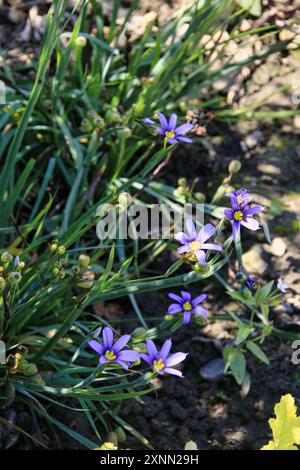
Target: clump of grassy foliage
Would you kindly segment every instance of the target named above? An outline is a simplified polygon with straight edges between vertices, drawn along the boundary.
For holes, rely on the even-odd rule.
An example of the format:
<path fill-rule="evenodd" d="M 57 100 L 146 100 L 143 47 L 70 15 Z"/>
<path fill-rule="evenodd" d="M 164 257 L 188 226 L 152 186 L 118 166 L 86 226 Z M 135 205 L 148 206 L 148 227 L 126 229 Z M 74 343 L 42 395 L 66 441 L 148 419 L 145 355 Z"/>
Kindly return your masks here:
<path fill-rule="evenodd" d="M 92 307 L 96 302 L 128 297 L 143 332 L 142 336 L 134 335 L 130 345 L 137 350 L 143 350 L 145 339 L 167 337 L 181 325 L 181 319 L 163 320 L 164 311 L 151 329 L 136 298 L 137 294 L 186 285 L 213 276 L 226 287 L 231 296 L 251 311 L 250 319 L 244 321 L 230 314 L 238 324 L 237 344 L 224 352 L 228 368 L 240 384 L 244 384 L 246 373 L 245 353 L 247 349 L 264 362 L 269 362 L 258 345 L 248 338 L 256 328 L 262 330 L 259 341 L 273 330 L 268 318 L 269 307 L 276 304 L 278 297 L 270 284 L 253 294 L 249 291 L 235 292 L 217 272 L 228 262 L 231 251 L 232 237 L 225 243 L 225 255 L 211 257 L 206 270 L 196 269 L 190 264 L 175 263 L 167 272 L 153 272 L 150 267 L 161 253 L 176 246 L 173 241 L 159 240 L 100 243 L 96 236 L 97 208 L 104 203 L 117 204 L 121 193 L 130 192 L 141 203 L 165 202 L 180 211 L 186 201 L 196 204 L 197 198 L 192 190 L 185 194 L 155 179 L 160 167 L 175 150 L 175 146 L 162 147 L 143 123 L 143 118 L 161 110 L 185 115 L 196 100 L 200 114 L 210 110 L 218 120 L 228 120 L 255 116 L 256 110 L 231 110 L 225 103 L 223 95 L 211 86 L 215 81 L 287 47 L 285 43 L 276 42 L 276 27 L 264 26 L 254 30 L 265 42 L 262 51 L 238 63 L 218 63 L 227 41 L 215 44 L 209 51 L 199 44 L 206 33 L 212 36 L 226 29 L 231 38 L 242 44 L 250 39 L 253 31 L 239 32 L 239 24 L 246 12 L 228 0 L 196 1 L 162 25 L 154 18 L 138 41 L 130 42 L 125 30 L 139 2 L 133 1 L 122 24 L 117 21 L 121 1 L 115 0 L 109 27 L 105 29 L 101 1 L 80 1 L 66 21 L 67 0 L 55 0 L 49 11 L 38 63 L 25 64 L 17 73 L 4 62 L 3 79 L 7 85 L 7 104 L 1 108 L 0 180 L 1 294 L 0 317 L 0 342 L 6 361 L 0 365 L 0 397 L 3 410 L 16 402 L 52 423 L 88 449 L 99 447 L 104 435 L 120 426 L 133 434 L 147 447 L 151 444 L 118 416 L 120 402 L 130 398 L 136 399 L 153 390 L 152 376 L 147 370 L 97 367 L 97 359 L 87 344 L 98 327 L 109 324 L 94 314 Z M 94 434 L 93 440 L 75 431 L 63 420 L 53 416 L 50 404 L 85 416 Z M 223 208 L 218 205 L 227 188 L 222 186 L 204 207 L 207 214 L 217 220 L 217 235 L 221 231 L 224 221 Z M 133 319 L 125 317 L 123 321 L 109 323 L 115 332 Z M 27 69 L 34 67 L 34 83 L 28 78 Z M 253 316 L 261 309 L 259 325 L 255 324 Z M 200 146 L 203 138 L 195 136 L 195 146 Z M 88 264 L 82 262 L 82 253 L 89 256 Z M 241 243 L 235 246 L 241 261 Z M 228 313 L 224 312 L 216 318 L 228 318 Z M 70 22 L 72 15 L 76 20 L 71 29 Z"/>

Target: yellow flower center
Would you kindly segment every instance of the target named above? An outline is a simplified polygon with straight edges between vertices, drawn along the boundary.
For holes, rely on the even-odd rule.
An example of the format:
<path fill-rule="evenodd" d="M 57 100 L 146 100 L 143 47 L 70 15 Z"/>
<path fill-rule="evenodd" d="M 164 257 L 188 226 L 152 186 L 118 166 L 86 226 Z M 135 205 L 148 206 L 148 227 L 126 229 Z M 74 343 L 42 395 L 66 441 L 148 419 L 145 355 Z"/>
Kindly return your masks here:
<path fill-rule="evenodd" d="M 175 133 L 174 130 L 169 130 L 171 131 L 166 131 L 165 133 L 166 137 L 174 139 L 173 138 L 175 137 Z"/>
<path fill-rule="evenodd" d="M 105 358 L 109 360 L 115 360 L 117 356 L 116 355 L 114 352 L 115 351 L 110 350 L 106 350 L 105 354 Z"/>
<path fill-rule="evenodd" d="M 243 202 L 243 198 L 242 195 L 238 195 L 237 198 L 238 203 L 239 205 Z"/>
<path fill-rule="evenodd" d="M 162 359 L 158 359 L 160 360 L 154 360 L 153 363 L 154 368 L 159 371 L 163 370 L 165 368 L 165 364 L 163 363 Z"/>
<path fill-rule="evenodd" d="M 190 302 L 186 301 L 188 302 L 186 302 L 183 304 L 183 308 L 185 311 L 189 311 L 192 310 L 192 304 L 191 306 Z"/>
<path fill-rule="evenodd" d="M 193 241 L 189 243 L 189 245 L 192 251 L 196 251 L 200 249 L 201 247 L 201 246 L 200 242 L 196 240 L 197 241 Z"/>
<path fill-rule="evenodd" d="M 239 211 L 235 211 L 233 215 L 233 217 L 236 221 L 240 221 L 243 220 L 243 212 L 238 210 Z"/>

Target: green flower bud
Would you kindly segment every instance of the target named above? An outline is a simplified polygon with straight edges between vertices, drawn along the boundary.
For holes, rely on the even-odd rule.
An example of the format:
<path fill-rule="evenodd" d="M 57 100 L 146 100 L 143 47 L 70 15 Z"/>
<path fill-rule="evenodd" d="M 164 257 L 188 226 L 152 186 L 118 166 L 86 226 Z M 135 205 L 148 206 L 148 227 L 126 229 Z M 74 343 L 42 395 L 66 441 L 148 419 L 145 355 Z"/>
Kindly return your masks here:
<path fill-rule="evenodd" d="M 107 438 L 107 442 L 114 444 L 116 446 L 118 446 L 118 437 L 116 433 L 114 432 L 109 432 Z"/>
<path fill-rule="evenodd" d="M 97 129 L 101 129 L 102 130 L 105 126 L 105 125 L 104 121 L 102 117 L 99 116 L 97 117 L 93 120 L 93 124 Z"/>
<path fill-rule="evenodd" d="M 138 339 L 142 340 L 146 337 L 147 331 L 144 327 L 138 327 L 133 331 L 132 335 L 134 339 Z"/>
<path fill-rule="evenodd" d="M 204 194 L 200 192 L 196 192 L 194 195 L 195 199 L 200 203 L 204 203 L 206 199 L 206 198 L 205 194 Z"/>
<path fill-rule="evenodd" d="M 115 432 L 117 436 L 117 438 L 120 443 L 125 442 L 127 437 L 125 432 L 123 428 L 119 426 L 115 430 Z"/>
<path fill-rule="evenodd" d="M 59 274 L 58 275 L 59 279 L 64 279 L 66 275 L 65 271 L 62 267 L 59 271 Z"/>
<path fill-rule="evenodd" d="M 121 116 L 119 112 L 114 108 L 112 108 L 108 110 L 105 115 L 105 121 L 109 123 L 113 123 L 121 121 Z"/>
<path fill-rule="evenodd" d="M 174 317 L 174 315 L 165 315 L 164 318 L 164 320 L 169 321 L 173 319 Z"/>
<path fill-rule="evenodd" d="M 75 40 L 75 45 L 78 47 L 85 47 L 87 43 L 87 39 L 83 36 L 78 36 Z"/>
<path fill-rule="evenodd" d="M 27 369 L 29 365 L 29 364 L 27 360 L 26 359 L 22 359 L 20 360 L 19 361 L 19 367 L 20 371 L 24 372 L 26 368 Z M 15 356 L 18 361 L 17 353 Z"/>
<path fill-rule="evenodd" d="M 41 375 L 37 373 L 38 374 L 33 375 L 31 378 L 31 382 L 37 385 L 44 386 L 45 386 L 45 381 L 43 380 Z"/>
<path fill-rule="evenodd" d="M 18 272 L 10 272 L 9 275 L 12 281 L 17 284 L 18 283 L 21 281 L 22 277 L 20 273 Z"/>
<path fill-rule="evenodd" d="M 17 266 L 18 271 L 22 271 L 20 270 L 24 269 L 25 265 L 25 262 L 21 261 L 23 262 L 19 262 L 18 267 Z"/>
<path fill-rule="evenodd" d="M 132 134 L 132 132 L 130 128 L 128 127 L 121 127 L 123 128 L 118 129 L 118 133 L 119 137 L 129 138 Z"/>
<path fill-rule="evenodd" d="M 59 275 L 60 269 L 58 267 L 54 267 L 52 272 L 53 272 L 54 275 L 57 276 Z"/>
<path fill-rule="evenodd" d="M 38 369 L 36 365 L 32 363 L 30 363 L 25 369 L 24 371 L 23 369 L 23 374 L 26 376 L 30 376 L 35 375 L 38 371 Z"/>
<path fill-rule="evenodd" d="M 61 245 L 59 247 L 58 245 L 57 251 L 60 256 L 64 255 L 66 251 L 66 250 L 65 246 Z"/>
<path fill-rule="evenodd" d="M 91 271 L 87 271 L 80 276 L 76 283 L 77 286 L 86 289 L 90 289 L 93 285 L 94 280 L 95 278 L 95 274 Z"/>
<path fill-rule="evenodd" d="M 119 195 L 118 199 L 118 203 L 122 206 L 127 206 L 131 204 L 132 203 L 132 199 L 131 195 L 127 192 L 123 192 Z"/>
<path fill-rule="evenodd" d="M 98 117 L 99 117 L 97 112 L 95 111 L 97 110 L 92 109 L 90 110 L 88 110 L 87 114 L 87 118 L 92 121 Z"/>
<path fill-rule="evenodd" d="M 177 183 L 179 187 L 180 186 L 186 187 L 187 185 L 187 179 L 183 177 L 179 178 Z"/>
<path fill-rule="evenodd" d="M 185 187 L 179 186 L 178 188 L 177 186 L 176 192 L 179 196 L 183 196 L 186 195 L 187 191 L 187 188 Z"/>
<path fill-rule="evenodd" d="M 6 282 L 4 278 L 0 276 L 0 293 L 2 293 L 5 288 L 6 284 Z"/>
<path fill-rule="evenodd" d="M 148 351 L 147 350 L 147 346 L 146 343 L 137 343 L 139 344 L 134 344 L 133 347 L 134 350 L 139 353 L 144 352 Z"/>
<path fill-rule="evenodd" d="M 91 122 L 87 119 L 83 119 L 81 123 L 81 128 L 84 132 L 88 132 L 92 131 L 93 127 Z"/>
<path fill-rule="evenodd" d="M 1 256 L 1 261 L 4 263 L 11 262 L 13 258 L 13 256 L 8 252 L 4 252 Z"/>
<path fill-rule="evenodd" d="M 79 257 L 78 262 L 79 266 L 84 267 L 88 267 L 90 263 L 90 257 L 88 255 L 82 254 Z"/>
<path fill-rule="evenodd" d="M 52 253 L 56 252 L 56 251 L 58 247 L 57 243 L 52 243 L 50 246 L 50 250 Z"/>
<path fill-rule="evenodd" d="M 233 175 L 234 174 L 238 173 L 240 171 L 241 167 L 242 166 L 240 161 L 238 160 L 233 160 L 229 163 L 228 168 L 229 173 Z"/>

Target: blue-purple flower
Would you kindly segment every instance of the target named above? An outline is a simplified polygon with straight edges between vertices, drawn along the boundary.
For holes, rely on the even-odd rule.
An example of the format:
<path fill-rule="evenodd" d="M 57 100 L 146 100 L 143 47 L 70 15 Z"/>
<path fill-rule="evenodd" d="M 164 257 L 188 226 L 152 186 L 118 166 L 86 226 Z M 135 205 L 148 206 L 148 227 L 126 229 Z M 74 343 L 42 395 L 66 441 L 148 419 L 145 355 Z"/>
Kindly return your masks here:
<path fill-rule="evenodd" d="M 246 279 L 246 283 L 250 290 L 251 290 L 255 287 L 256 283 L 256 279 L 255 278 L 251 278 L 249 275 Z"/>
<path fill-rule="evenodd" d="M 207 298 L 207 294 L 202 294 L 193 299 L 190 293 L 186 291 L 181 291 L 181 297 L 173 293 L 169 293 L 168 296 L 177 303 L 172 303 L 168 308 L 168 314 L 172 315 L 179 314 L 183 314 L 183 324 L 187 324 L 190 322 L 192 315 L 205 317 L 207 314 L 207 310 L 203 307 L 199 305 L 202 302 Z"/>
<path fill-rule="evenodd" d="M 154 371 L 160 375 L 165 374 L 177 375 L 176 376 L 182 377 L 182 372 L 178 370 L 173 368 L 173 367 L 184 361 L 187 355 L 186 353 L 180 352 L 173 354 L 169 355 L 172 345 L 172 341 L 169 339 L 165 341 L 159 353 L 155 344 L 152 340 L 149 339 L 146 341 L 147 345 L 147 354 L 141 353 L 140 357 L 152 367 Z"/>
<path fill-rule="evenodd" d="M 188 218 L 185 223 L 186 227 L 187 233 L 181 232 L 175 234 L 175 239 L 180 242 L 183 246 L 178 249 L 178 254 L 187 253 L 191 253 L 195 255 L 199 263 L 205 265 L 206 263 L 205 250 L 222 251 L 222 247 L 218 244 L 212 243 L 206 243 L 207 240 L 213 236 L 215 232 L 215 227 L 211 224 L 207 224 L 202 227 L 198 234 L 197 233 L 195 225 L 192 219 Z"/>
<path fill-rule="evenodd" d="M 194 127 L 192 123 L 186 123 L 181 125 L 177 127 L 177 116 L 175 113 L 171 114 L 169 122 L 166 117 L 163 113 L 157 113 L 160 124 L 161 125 L 156 127 L 157 131 L 166 138 L 169 143 L 172 144 L 176 143 L 180 141 L 191 143 L 193 142 L 190 138 L 183 136 L 188 132 Z M 150 125 L 154 125 L 155 121 L 151 118 L 147 118 L 143 120 L 144 124 Z"/>
<path fill-rule="evenodd" d="M 259 205 L 249 207 L 250 198 L 239 200 L 236 195 L 232 194 L 231 196 L 231 209 L 225 209 L 224 213 L 227 218 L 233 222 L 232 226 L 233 234 L 233 239 L 236 240 L 240 231 L 240 226 L 242 225 L 247 228 L 254 231 L 258 230 L 260 228 L 259 223 L 256 219 L 253 218 L 253 215 L 257 214 L 263 210 L 263 206 Z"/>
<path fill-rule="evenodd" d="M 249 196 L 249 191 L 245 188 L 240 188 L 242 189 L 235 190 L 231 192 L 225 194 L 225 196 L 230 197 L 235 196 L 237 199 L 239 204 L 240 204 L 246 201 L 249 203 L 253 198 Z"/>
<path fill-rule="evenodd" d="M 136 351 L 124 348 L 131 339 L 131 335 L 123 335 L 114 343 L 113 332 L 109 327 L 104 327 L 102 334 L 102 343 L 94 339 L 90 340 L 88 343 L 93 350 L 99 354 L 99 360 L 100 364 L 113 363 L 120 364 L 123 368 L 127 369 L 130 364 L 131 363 L 136 361 L 141 357 Z"/>
<path fill-rule="evenodd" d="M 286 293 L 286 292 L 289 287 L 287 284 L 286 285 L 280 277 L 277 282 L 277 287 L 282 293 Z"/>

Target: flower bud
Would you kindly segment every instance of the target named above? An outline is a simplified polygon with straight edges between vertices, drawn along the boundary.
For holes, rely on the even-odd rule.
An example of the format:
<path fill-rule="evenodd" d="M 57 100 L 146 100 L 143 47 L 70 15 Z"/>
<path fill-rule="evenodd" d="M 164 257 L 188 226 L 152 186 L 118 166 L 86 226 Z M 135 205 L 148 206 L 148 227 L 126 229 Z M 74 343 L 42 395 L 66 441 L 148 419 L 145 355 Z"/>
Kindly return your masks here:
<path fill-rule="evenodd" d="M 180 186 L 176 188 L 176 191 L 177 195 L 182 196 L 186 195 L 187 191 L 187 188 L 182 186 Z"/>
<path fill-rule="evenodd" d="M 0 276 L 0 293 L 2 293 L 6 285 L 6 282 L 4 278 Z"/>
<path fill-rule="evenodd" d="M 186 187 L 187 185 L 187 179 L 183 177 L 182 177 L 180 178 L 179 178 L 177 182 L 178 186 L 181 186 Z"/>
<path fill-rule="evenodd" d="M 164 318 L 164 320 L 169 321 L 173 319 L 174 317 L 174 315 L 165 315 Z"/>
<path fill-rule="evenodd" d="M 38 371 L 38 369 L 36 365 L 32 363 L 31 363 L 23 370 L 23 374 L 26 376 L 30 376 L 35 375 Z"/>
<path fill-rule="evenodd" d="M 105 121 L 109 123 L 119 122 L 121 119 L 120 113 L 114 108 L 112 108 L 107 111 L 105 115 Z"/>
<path fill-rule="evenodd" d="M 93 125 L 98 129 L 102 129 L 106 126 L 105 125 L 103 118 L 99 116 L 97 116 L 93 121 Z"/>
<path fill-rule="evenodd" d="M 1 256 L 1 261 L 4 263 L 11 262 L 13 258 L 13 256 L 8 252 L 4 252 Z"/>
<path fill-rule="evenodd" d="M 103 443 L 99 449 L 99 450 L 108 451 L 114 450 L 118 450 L 117 445 L 113 444 L 115 443 L 110 442 L 106 442 L 104 443 Z"/>
<path fill-rule="evenodd" d="M 58 267 L 54 267 L 52 272 L 53 272 L 54 275 L 57 276 L 59 275 L 60 269 Z"/>
<path fill-rule="evenodd" d="M 123 127 L 119 129 L 118 130 L 118 136 L 120 137 L 129 138 L 132 134 L 132 132 L 130 128 L 128 127 Z"/>
<path fill-rule="evenodd" d="M 76 283 L 77 286 L 86 289 L 90 289 L 93 285 L 94 280 L 95 278 L 95 274 L 91 271 L 87 271 L 80 276 Z"/>
<path fill-rule="evenodd" d="M 118 446 L 118 437 L 116 433 L 114 432 L 109 432 L 107 438 L 107 442 L 110 443 L 115 444 L 113 445 Z"/>
<path fill-rule="evenodd" d="M 88 132 L 92 131 L 93 127 L 91 122 L 87 119 L 83 119 L 81 122 L 81 127 L 82 131 L 87 132 Z"/>
<path fill-rule="evenodd" d="M 84 267 L 88 267 L 90 263 L 90 257 L 88 255 L 82 254 L 79 257 L 78 262 L 79 266 Z"/>
<path fill-rule="evenodd" d="M 61 245 L 59 247 L 58 245 L 57 251 L 60 256 L 64 255 L 66 251 L 66 250 L 65 246 Z"/>
<path fill-rule="evenodd" d="M 118 199 L 118 203 L 122 206 L 127 206 L 131 204 L 132 203 L 132 199 L 131 195 L 127 192 L 123 192 L 119 195 Z"/>
<path fill-rule="evenodd" d="M 133 346 L 133 350 L 134 350 L 139 353 L 142 353 L 147 351 L 147 347 L 146 343 L 137 343 L 139 344 L 134 344 Z"/>
<path fill-rule="evenodd" d="M 229 163 L 228 168 L 228 172 L 233 175 L 234 174 L 238 173 L 240 171 L 241 167 L 242 166 L 240 161 L 238 160 L 233 160 Z"/>
<path fill-rule="evenodd" d="M 125 432 L 123 428 L 119 426 L 115 430 L 115 432 L 117 436 L 118 440 L 120 443 L 125 442 L 127 437 Z"/>
<path fill-rule="evenodd" d="M 87 39 L 83 36 L 78 36 L 75 40 L 75 45 L 78 47 L 85 47 L 87 43 Z"/>
<path fill-rule="evenodd" d="M 205 194 L 204 194 L 200 192 L 196 192 L 194 195 L 194 198 L 198 201 L 196 202 L 203 203 L 204 203 L 206 199 L 206 198 Z"/>
<path fill-rule="evenodd" d="M 146 337 L 147 331 L 146 329 L 142 327 L 139 327 L 135 329 L 132 334 L 133 338 L 136 339 L 142 340 Z"/>
<path fill-rule="evenodd" d="M 20 273 L 18 272 L 10 272 L 9 275 L 12 281 L 17 284 L 18 283 L 21 281 L 22 277 Z"/>
<path fill-rule="evenodd" d="M 23 268 L 24 270 L 25 264 L 25 262 L 21 261 L 18 266 L 18 270 L 21 271 Z"/>
<path fill-rule="evenodd" d="M 28 348 L 25 346 L 21 344 L 17 347 L 17 351 L 16 356 L 19 355 L 20 359 L 22 357 L 25 357 L 28 353 Z"/>
<path fill-rule="evenodd" d="M 55 242 L 50 245 L 50 250 L 52 253 L 56 252 L 56 251 L 58 247 L 57 243 Z"/>

